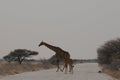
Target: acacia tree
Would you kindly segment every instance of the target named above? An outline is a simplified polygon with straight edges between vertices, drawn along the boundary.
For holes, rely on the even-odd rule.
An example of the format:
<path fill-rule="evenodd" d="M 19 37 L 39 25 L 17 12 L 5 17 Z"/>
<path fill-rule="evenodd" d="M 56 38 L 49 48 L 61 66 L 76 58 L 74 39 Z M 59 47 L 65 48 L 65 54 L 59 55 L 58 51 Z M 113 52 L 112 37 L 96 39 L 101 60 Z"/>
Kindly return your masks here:
<path fill-rule="evenodd" d="M 13 61 L 18 61 L 19 64 L 23 64 L 21 63 L 26 59 L 24 58 L 29 57 L 34 55 L 38 55 L 38 52 L 34 51 L 32 51 L 24 49 L 17 49 L 11 52 L 7 55 L 3 57 L 5 60 L 11 62 L 9 61 L 15 60 Z"/>
<path fill-rule="evenodd" d="M 5 56 L 2 58 L 6 61 L 10 63 L 12 61 L 14 61 L 14 56 L 13 58 L 10 54 Z"/>
<path fill-rule="evenodd" d="M 113 40 L 111 40 L 107 42 L 102 46 L 100 48 L 99 47 L 97 51 L 98 55 L 98 62 L 101 64 L 110 64 L 114 61 L 120 59 L 120 38 Z"/>

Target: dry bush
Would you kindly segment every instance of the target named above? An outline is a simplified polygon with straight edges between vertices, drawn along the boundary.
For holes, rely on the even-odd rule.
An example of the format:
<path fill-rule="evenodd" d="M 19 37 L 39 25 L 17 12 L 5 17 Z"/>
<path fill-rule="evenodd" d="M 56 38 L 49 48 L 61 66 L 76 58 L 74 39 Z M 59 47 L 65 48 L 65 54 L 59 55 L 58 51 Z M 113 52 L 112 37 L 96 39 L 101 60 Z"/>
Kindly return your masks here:
<path fill-rule="evenodd" d="M 117 71 L 113 69 L 111 69 L 111 67 L 107 65 L 102 65 L 102 71 L 107 74 L 117 79 L 120 79 L 120 71 Z"/>
<path fill-rule="evenodd" d="M 0 75 L 10 75 L 22 73 L 22 72 L 35 71 L 43 69 L 47 69 L 55 67 L 51 64 L 49 63 L 47 63 L 45 64 L 46 63 L 42 64 L 44 63 L 38 62 L 23 62 L 23 64 L 19 64 L 16 62 L 9 63 L 7 62 L 0 62 Z"/>

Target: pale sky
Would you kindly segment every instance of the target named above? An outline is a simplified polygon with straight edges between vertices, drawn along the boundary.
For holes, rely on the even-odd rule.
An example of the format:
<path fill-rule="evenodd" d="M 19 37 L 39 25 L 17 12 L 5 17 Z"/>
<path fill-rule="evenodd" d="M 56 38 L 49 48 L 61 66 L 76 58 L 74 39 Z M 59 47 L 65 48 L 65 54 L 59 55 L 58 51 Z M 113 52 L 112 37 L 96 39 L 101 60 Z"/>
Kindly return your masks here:
<path fill-rule="evenodd" d="M 9 54 L 9 52 L 14 50 L 15 49 L 26 49 L 35 51 L 39 51 L 39 55 L 33 58 L 41 59 L 39 58 L 48 58 L 55 54 L 54 52 L 43 46 L 39 47 L 38 46 L 38 45 L 42 40 L 46 42 L 55 46 L 61 47 L 63 50 L 68 51 L 71 55 L 72 58 L 83 59 L 88 59 L 97 58 L 97 51 L 96 53 L 97 48 L 104 44 L 107 40 L 115 39 L 120 37 L 120 0 L 0 0 L 0 58 L 1 58 L 5 55 Z"/>

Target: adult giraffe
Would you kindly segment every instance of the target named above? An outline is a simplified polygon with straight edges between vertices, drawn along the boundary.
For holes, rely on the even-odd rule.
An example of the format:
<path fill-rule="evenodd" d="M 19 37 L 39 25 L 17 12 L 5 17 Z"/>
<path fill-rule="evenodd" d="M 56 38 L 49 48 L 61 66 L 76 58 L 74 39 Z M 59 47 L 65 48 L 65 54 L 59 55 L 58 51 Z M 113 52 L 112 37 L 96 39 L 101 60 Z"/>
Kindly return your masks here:
<path fill-rule="evenodd" d="M 70 54 L 66 51 L 63 50 L 59 47 L 54 46 L 42 41 L 39 45 L 39 47 L 43 45 L 50 49 L 51 50 L 55 52 L 55 55 L 57 59 L 56 63 L 57 61 L 57 71 L 56 72 L 60 71 L 59 70 L 63 71 L 60 67 L 59 62 L 60 64 L 60 60 L 64 60 L 65 64 L 65 67 L 67 70 L 67 66 L 66 65 L 68 65 L 70 58 Z"/>

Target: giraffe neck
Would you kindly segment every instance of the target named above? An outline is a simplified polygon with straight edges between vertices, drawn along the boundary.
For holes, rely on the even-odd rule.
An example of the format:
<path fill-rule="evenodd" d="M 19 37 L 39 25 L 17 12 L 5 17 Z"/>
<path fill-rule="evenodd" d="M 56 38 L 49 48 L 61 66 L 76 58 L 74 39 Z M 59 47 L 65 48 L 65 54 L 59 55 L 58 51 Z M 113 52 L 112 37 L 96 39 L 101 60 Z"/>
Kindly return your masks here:
<path fill-rule="evenodd" d="M 57 53 L 59 49 L 60 51 L 61 49 L 59 47 L 53 46 L 49 44 L 45 43 L 43 45 L 55 52 Z"/>

